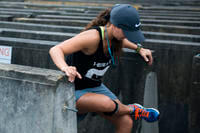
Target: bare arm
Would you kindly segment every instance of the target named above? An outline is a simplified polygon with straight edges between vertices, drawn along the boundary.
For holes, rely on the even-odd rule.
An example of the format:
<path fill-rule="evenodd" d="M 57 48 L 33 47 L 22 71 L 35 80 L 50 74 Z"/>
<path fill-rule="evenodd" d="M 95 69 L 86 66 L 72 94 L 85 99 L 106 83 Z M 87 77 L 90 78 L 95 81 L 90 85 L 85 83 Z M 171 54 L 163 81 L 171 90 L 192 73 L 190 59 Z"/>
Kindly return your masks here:
<path fill-rule="evenodd" d="M 152 65 L 153 61 L 153 59 L 151 51 L 149 49 L 141 48 L 139 52 L 139 54 L 143 57 L 146 62 L 148 62 L 149 65 Z M 124 39 L 123 42 L 123 46 L 124 48 L 128 48 L 131 49 L 136 50 L 138 46 L 135 44 L 126 39 Z"/>
<path fill-rule="evenodd" d="M 82 78 L 82 76 L 77 72 L 76 67 L 72 66 L 69 66 L 65 61 L 65 55 L 68 55 L 78 51 L 88 51 L 86 50 L 91 48 L 89 47 L 95 46 L 96 41 L 97 43 L 98 36 L 96 36 L 96 31 L 92 30 L 91 31 L 87 31 L 79 34 L 72 38 L 68 40 L 64 41 L 57 45 L 53 47 L 49 50 L 49 53 L 53 61 L 60 70 L 66 73 L 66 74 L 69 78 L 70 83 L 71 82 L 74 82 L 75 77 Z"/>

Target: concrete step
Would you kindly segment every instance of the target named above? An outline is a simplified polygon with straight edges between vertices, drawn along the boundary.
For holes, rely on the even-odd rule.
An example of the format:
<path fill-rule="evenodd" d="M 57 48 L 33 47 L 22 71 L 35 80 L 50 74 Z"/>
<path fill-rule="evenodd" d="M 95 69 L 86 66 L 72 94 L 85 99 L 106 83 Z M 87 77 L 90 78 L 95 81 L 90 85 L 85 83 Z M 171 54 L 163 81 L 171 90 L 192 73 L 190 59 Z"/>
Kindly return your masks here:
<path fill-rule="evenodd" d="M 69 20 L 63 19 L 57 20 L 53 19 L 52 21 L 52 19 L 32 18 L 14 18 L 13 21 L 18 22 L 36 23 L 44 24 L 55 25 L 60 25 L 77 26 L 85 26 L 91 21 L 81 20 Z M 146 24 L 156 25 L 157 24 L 158 26 L 163 25 L 170 26 L 170 25 L 179 27 L 180 26 L 185 26 L 187 28 L 186 26 L 191 26 L 191 28 L 198 27 L 200 26 L 200 22 L 198 21 L 186 21 L 170 20 L 153 20 L 145 19 L 141 19 L 141 21 L 145 27 Z M 77 16 L 76 18 L 78 19 Z M 70 18 L 69 16 L 68 18 Z"/>
<path fill-rule="evenodd" d="M 187 17 L 183 18 L 187 20 L 182 21 L 178 20 L 161 20 L 157 17 L 158 19 L 155 20 L 154 18 L 153 20 L 154 16 L 153 18 L 149 17 L 150 18 L 152 19 L 142 19 L 140 20 L 144 23 L 150 24 L 148 23 L 157 24 L 155 23 L 160 24 L 176 25 L 191 26 L 199 26 L 200 21 L 191 21 L 192 19 L 190 21 L 186 21 L 190 19 L 191 18 L 185 18 Z M 94 17 L 72 16 L 56 15 L 39 15 L 35 18 L 53 19 L 64 19 L 79 20 L 85 20 L 89 21 L 93 19 Z M 35 20 L 37 19 L 33 20 L 35 19 L 33 18 L 29 19 L 24 19 L 24 20 L 33 22 L 34 21 L 41 21 L 39 20 Z M 163 19 L 164 19 L 164 17 L 160 17 Z M 140 16 L 143 18 L 143 15 Z M 168 18 L 170 17 L 166 17 L 166 19 Z M 181 19 L 180 16 L 179 19 Z"/>
<path fill-rule="evenodd" d="M 53 62 L 52 61 L 49 55 L 49 49 L 53 46 L 59 43 L 60 42 L 52 41 L 48 41 L 32 39 L 13 38 L 9 37 L 0 37 L 0 44 L 4 46 L 8 46 L 12 47 L 12 58 L 11 63 L 14 64 L 18 64 L 22 65 L 38 67 L 42 68 L 57 69 Z"/>
<path fill-rule="evenodd" d="M 3 37 L 24 38 L 27 39 L 46 40 L 51 41 L 63 41 L 72 37 L 76 35 L 76 34 L 71 33 L 67 33 L 51 31 L 52 32 L 46 31 L 36 31 L 24 30 L 20 30 L 5 28 L 0 28 L 0 36 Z M 144 35 L 146 38 L 146 39 L 150 39 L 167 40 L 183 41 L 194 42 L 200 42 L 200 35 L 196 35 L 182 34 L 164 33 L 156 32 L 147 32 L 143 31 Z"/>
<path fill-rule="evenodd" d="M 59 7 L 56 9 L 60 10 L 64 10 L 70 8 L 75 9 L 79 8 L 77 9 L 84 9 L 86 11 L 97 11 L 97 12 L 105 10 L 106 8 L 110 8 L 110 6 L 91 6 L 87 5 L 89 6 L 74 5 L 66 5 L 62 7 Z"/>
<path fill-rule="evenodd" d="M 42 9 L 53 9 L 57 8 L 55 9 L 64 8 L 76 8 L 90 10 L 97 10 L 95 11 L 99 10 L 98 11 L 104 10 L 106 7 L 110 7 L 105 5 L 103 6 L 98 6 L 84 5 L 76 4 L 78 5 L 63 4 L 65 3 L 61 4 L 48 4 L 50 3 L 46 4 L 35 3 L 27 2 L 8 2 L 2 1 L 1 3 L 0 1 L 0 5 L 4 6 L 8 6 L 7 5 L 11 7 L 22 7 L 27 8 Z"/>
<path fill-rule="evenodd" d="M 60 8 L 56 9 L 56 10 L 68 12 L 78 13 L 82 13 L 86 12 L 86 9 L 82 8 Z"/>
<path fill-rule="evenodd" d="M 79 33 L 82 29 L 83 31 L 83 27 L 65 26 L 56 25 L 40 24 L 23 23 L 19 22 L 6 22 L 0 21 L 0 28 L 5 28 L 22 29 L 26 30 L 41 31 L 59 32 L 77 33 Z M 163 25 L 158 25 L 146 24 L 142 24 L 142 30 L 145 32 L 150 32 L 171 33 L 188 34 L 199 35 L 200 28 L 196 27 L 177 26 Z"/>
<path fill-rule="evenodd" d="M 172 17 L 170 16 L 175 17 L 195 17 L 199 18 L 200 16 L 200 14 L 187 14 L 179 13 L 181 14 L 177 13 L 161 13 L 157 12 L 153 13 L 145 12 L 139 12 L 140 16 L 159 16 L 163 15 L 161 16 Z"/>
<path fill-rule="evenodd" d="M 80 16 L 91 17 L 95 17 L 99 14 L 93 13 L 71 13 L 64 12 L 60 13 L 60 15 L 71 16 Z"/>
<path fill-rule="evenodd" d="M 1 15 L 0 13 L 0 21 L 12 21 L 13 17 L 12 15 Z"/>
<path fill-rule="evenodd" d="M 137 12 L 142 13 L 146 13 L 150 14 L 148 13 L 152 14 L 156 13 L 165 14 L 178 14 L 176 15 L 181 14 L 187 14 L 185 15 L 191 14 L 199 16 L 199 13 L 200 11 L 178 11 L 174 10 L 170 11 L 160 10 L 140 10 Z"/>
<path fill-rule="evenodd" d="M 167 33 L 155 32 L 151 32 L 145 31 L 143 32 L 146 39 L 153 39 L 157 40 L 155 39 L 161 40 L 165 40 L 178 41 L 193 42 L 200 42 L 200 35 L 183 34 Z"/>
<path fill-rule="evenodd" d="M 97 8 L 81 7 L 72 7 L 64 6 L 62 7 L 54 7 L 53 9 L 45 8 L 46 7 L 42 8 L 42 7 L 38 9 L 26 7 L 22 8 L 3 8 L 5 7 L 0 8 L 0 11 L 11 11 L 24 12 L 28 12 L 40 14 L 60 14 L 56 12 L 64 12 L 79 13 L 96 13 L 96 14 L 103 10 L 104 9 L 106 8 Z"/>
<path fill-rule="evenodd" d="M 140 13 L 140 18 L 143 19 L 147 18 L 154 19 L 158 19 L 163 20 L 161 19 L 176 20 L 192 20 L 196 21 L 200 20 L 200 14 L 196 15 L 188 14 L 164 14 L 156 13 L 152 14 L 148 13 L 150 14 L 146 13 Z M 75 17 L 73 16 L 80 17 L 89 17 L 94 18 L 99 14 L 97 13 L 63 13 L 63 12 L 59 15 L 57 15 L 57 16 L 64 16 L 71 17 L 69 16 Z M 56 16 L 56 15 L 51 15 L 52 16 Z"/>
<path fill-rule="evenodd" d="M 183 3 L 192 3 L 197 4 L 195 3 L 200 3 L 199 0 L 178 0 L 180 1 L 176 0 L 169 0 L 167 1 L 171 3 L 172 2 L 178 2 L 182 4 Z"/>
<path fill-rule="evenodd" d="M 104 9 L 106 5 L 102 6 L 98 6 L 82 5 L 78 4 L 74 5 L 68 5 L 63 2 L 63 4 L 48 4 L 50 3 L 46 4 L 35 3 L 27 2 L 8 2 L 2 1 L 4 2 L 0 2 L 0 4 L 6 6 L 8 5 L 8 7 L 11 6 L 15 7 L 19 7 L 22 6 L 20 7 L 31 8 L 43 8 L 41 9 L 55 8 L 59 9 L 60 8 L 67 8 L 65 7 L 74 8 L 78 8 L 94 10 L 100 10 Z M 166 6 L 141 6 L 140 9 L 143 10 L 160 10 L 175 11 L 173 10 L 178 11 L 199 11 L 199 8 L 197 7 L 179 6 L 181 5 L 177 6 L 168 6 L 164 5 Z M 185 1 L 180 4 L 188 3 L 187 0 L 185 3 Z M 195 2 L 192 2 L 193 3 L 198 4 L 196 0 Z M 134 2 L 134 4 L 138 4 L 136 3 Z M 190 3 L 191 5 L 191 1 Z M 110 7 L 109 5 L 108 7 Z"/>
<path fill-rule="evenodd" d="M 79 16 L 73 16 L 59 15 L 37 15 L 36 18 L 47 19 L 56 19 L 71 20 L 83 20 L 90 21 L 96 17 Z"/>
<path fill-rule="evenodd" d="M 64 8 L 56 8 L 57 12 L 58 11 L 70 12 L 75 13 L 83 13 L 87 12 L 87 9 L 85 8 L 76 8 L 66 7 Z"/>
<path fill-rule="evenodd" d="M 151 12 L 152 10 L 157 11 L 170 11 L 185 12 L 200 12 L 200 8 L 191 6 L 154 6 L 146 7 L 142 6 L 138 9 L 145 11 L 143 10 L 148 11 L 150 10 Z"/>
<path fill-rule="evenodd" d="M 21 12 L 28 9 L 29 11 L 30 9 L 32 14 L 32 12 L 34 13 L 36 9 L 39 10 L 40 10 L 40 15 L 41 13 L 41 12 L 46 14 L 46 11 L 57 11 L 61 13 L 63 12 L 66 13 L 64 12 L 71 13 L 78 13 L 82 14 L 83 13 L 88 13 L 86 14 L 91 13 L 89 14 L 93 13 L 97 14 L 104 9 L 106 8 L 104 7 L 94 7 L 96 8 L 89 6 L 91 7 L 81 6 L 59 6 L 53 5 L 55 6 L 51 5 L 53 6 L 45 5 L 41 5 L 41 4 L 36 6 L 29 4 L 27 5 L 26 3 L 24 6 L 20 4 L 20 8 L 15 8 L 16 5 L 8 5 L 10 6 L 5 5 L 5 2 L 4 5 L 0 6 L 1 12 L 3 9 L 7 11 L 10 10 L 8 11 L 13 11 L 13 9 L 18 9 L 15 11 L 20 12 Z M 45 9 L 45 13 L 44 11 Z"/>
<path fill-rule="evenodd" d="M 79 20 L 58 20 L 46 19 L 30 18 L 16 18 L 14 19 L 13 20 L 13 21 L 18 22 L 34 23 L 44 24 L 55 25 L 59 25 L 74 26 L 85 26 L 91 21 Z"/>
<path fill-rule="evenodd" d="M 181 16 L 169 16 L 157 15 L 153 16 L 155 15 L 147 15 L 143 14 L 145 15 L 140 15 L 140 19 L 146 19 L 161 20 L 176 20 L 191 21 L 200 21 L 200 17 L 191 17 L 187 16 L 189 17 Z"/>
<path fill-rule="evenodd" d="M 171 17 L 165 16 L 148 16 L 142 15 L 141 14 L 140 19 L 146 21 L 144 20 L 148 21 L 147 20 L 151 21 L 151 20 L 155 21 L 153 20 L 157 21 L 161 20 L 161 22 L 163 21 L 170 20 L 169 22 L 170 24 L 170 21 L 174 21 L 178 23 L 179 22 L 178 20 L 184 20 L 182 21 L 180 22 L 184 22 L 183 21 L 186 23 L 189 22 L 190 25 L 194 20 L 194 24 L 196 22 L 197 24 L 199 20 L 200 22 L 200 18 L 192 17 L 181 17 L 173 16 L 175 17 L 169 16 Z M 83 14 L 77 14 L 75 15 L 68 16 L 64 15 L 37 15 L 36 18 L 52 19 L 64 19 L 79 20 L 87 20 L 89 21 L 97 17 L 94 14 L 94 17 L 86 16 Z M 77 15 L 79 16 L 76 16 Z"/>
<path fill-rule="evenodd" d="M 30 17 L 34 15 L 31 13 L 22 12 L 8 11 L 0 11 L 0 14 L 3 15 L 12 15 L 14 17 Z"/>
<path fill-rule="evenodd" d="M 0 28 L 0 36 L 3 37 L 21 38 L 28 39 L 42 40 L 55 41 L 63 41 L 68 39 L 76 35 L 77 34 L 69 33 L 54 32 L 44 31 L 38 31 L 22 30 Z"/>
<path fill-rule="evenodd" d="M 161 50 L 167 50 L 174 49 L 178 49 L 178 51 L 183 51 L 187 52 L 190 51 L 191 53 L 191 51 L 195 52 L 196 50 L 196 52 L 200 51 L 200 44 L 196 42 L 189 42 L 181 41 L 167 40 L 149 39 L 145 39 L 147 40 L 143 43 L 144 47 L 154 49 L 159 48 Z"/>
<path fill-rule="evenodd" d="M 196 21 L 200 20 L 200 13 L 199 15 L 198 13 L 199 17 L 197 16 L 191 16 L 191 14 L 188 14 L 188 16 L 185 16 L 185 14 L 180 14 L 180 17 L 179 14 L 171 14 L 173 15 L 167 14 L 157 14 L 153 15 L 155 14 L 148 15 L 144 13 L 140 13 L 140 17 L 141 19 L 144 18 L 142 19 L 146 18 L 155 19 L 159 19 L 163 20 L 161 19 L 174 20 L 192 20 Z M 63 17 L 64 19 L 65 15 L 67 17 L 74 17 L 76 16 L 78 20 L 78 17 L 82 18 L 83 17 L 90 18 L 91 16 L 91 19 L 96 17 L 99 14 L 97 13 L 62 13 L 62 15 L 41 15 L 44 16 L 57 16 L 58 18 Z M 39 14 L 38 16 L 40 16 Z"/>
<path fill-rule="evenodd" d="M 145 24 L 152 24 L 167 25 L 171 25 L 176 26 L 174 25 L 181 26 L 187 26 L 200 27 L 200 21 L 193 21 L 179 20 L 162 20 L 148 19 L 141 19 L 141 22 Z"/>
<path fill-rule="evenodd" d="M 166 25 L 156 24 L 142 24 L 142 29 L 145 31 L 163 32 L 170 33 L 190 34 L 198 35 L 200 32 L 200 27 L 184 26 L 170 25 L 164 24 Z M 44 19 L 26 18 L 17 18 L 13 21 L 20 22 L 35 23 L 39 23 L 53 25 L 58 25 L 75 26 L 79 26 L 83 27 L 87 25 L 90 21 L 76 20 L 60 20 Z"/>
<path fill-rule="evenodd" d="M 192 2 L 190 1 L 185 1 L 181 2 L 181 5 L 184 6 L 197 7 L 197 8 L 200 7 L 200 2 L 197 0 Z"/>
<path fill-rule="evenodd" d="M 47 41 L 43 40 L 29 39 L 20 38 L 4 37 L 0 37 L 0 44 L 3 45 L 8 46 L 23 47 L 28 49 L 30 48 L 35 49 L 39 49 L 43 50 L 42 49 L 46 50 L 46 48 L 49 48 L 59 43 L 60 42 L 54 41 Z"/>
<path fill-rule="evenodd" d="M 65 13 L 64 11 L 60 11 L 46 10 L 40 10 L 34 9 L 36 10 L 32 9 L 14 9 L 0 8 L 0 12 L 4 11 L 11 12 L 9 11 L 14 12 L 21 12 L 25 13 L 23 12 L 28 13 L 33 13 L 39 15 L 37 14 L 41 15 L 39 14 L 45 14 L 58 15 L 62 13 L 62 12 Z"/>
<path fill-rule="evenodd" d="M 84 3 L 82 4 L 88 4 L 86 3 L 91 4 L 115 4 L 122 3 L 127 4 L 128 3 L 133 4 L 133 2 L 129 0 L 114 0 L 116 1 L 110 0 L 59 0 L 62 1 L 63 3 L 66 2 L 70 2 L 80 4 Z M 53 2 L 57 2 L 58 0 L 42 0 L 44 1 L 48 1 L 49 3 L 49 1 Z M 33 1 L 34 3 L 34 0 L 30 0 L 28 1 Z"/>
<path fill-rule="evenodd" d="M 2 4 L 2 2 L 0 2 L 0 8 L 5 8 L 10 9 L 8 8 L 13 9 L 13 8 L 16 9 L 23 9 L 26 8 L 22 5 L 12 5 L 8 3 L 10 2 L 6 2 L 6 4 Z"/>
<path fill-rule="evenodd" d="M 184 34 L 188 34 L 199 35 L 200 31 L 200 27 L 183 26 L 179 26 L 167 25 L 151 24 L 142 24 L 141 29 L 144 31 L 160 32 L 169 33 L 173 33 Z"/>
<path fill-rule="evenodd" d="M 83 31 L 83 27 L 75 26 L 63 26 L 57 25 L 59 26 L 54 25 L 42 24 L 33 24 L 29 23 L 15 22 L 8 22 L 0 21 L 0 28 L 7 28 L 18 29 L 22 30 L 37 31 L 43 31 L 58 32 L 62 32 L 75 33 L 79 33 L 82 29 Z"/>
<path fill-rule="evenodd" d="M 190 15 L 191 13 L 194 17 L 195 14 L 199 16 L 199 12 L 189 12 L 190 13 L 188 14 L 188 12 L 180 12 L 181 13 L 175 12 L 175 14 L 173 10 L 173 14 L 170 10 L 170 12 L 168 11 L 159 11 L 159 12 L 155 10 L 148 11 L 144 10 L 139 10 L 140 14 L 144 14 L 148 13 L 148 14 L 150 13 L 152 14 L 156 13 L 160 15 L 161 13 L 162 12 L 163 12 L 162 15 L 167 15 L 174 14 L 172 15 L 178 14 L 176 15 L 180 14 L 181 16 Z M 53 12 L 61 12 L 59 13 L 54 13 L 56 14 L 60 14 L 64 13 L 65 14 L 66 12 L 66 11 L 69 12 L 72 12 L 75 16 L 75 12 L 76 12 L 75 10 L 79 10 L 81 11 L 77 11 L 80 12 L 80 14 L 84 12 L 84 11 L 88 13 L 88 12 L 92 12 L 88 10 L 90 10 L 90 9 L 85 7 L 80 9 L 78 9 L 78 6 L 77 9 L 75 7 L 71 8 L 73 7 L 60 6 L 63 7 L 67 7 L 65 8 L 56 8 L 56 10 L 58 11 L 54 11 Z M 37 14 L 53 14 L 48 12 L 52 12 L 52 11 L 52 10 L 36 10 L 30 9 L 27 11 L 27 9 L 16 9 L 18 10 L 12 9 L 7 9 L 5 8 L 4 10 L 10 11 L 21 12 L 29 12 L 33 13 L 37 12 Z M 96 16 L 99 12 L 99 11 L 103 9 L 97 10 L 93 9 L 94 11 L 93 10 L 93 15 Z M 3 8 L 0 8 L 0 11 L 3 10 Z M 59 11 L 57 10 L 62 10 L 64 11 Z M 71 14 L 69 13 L 68 13 L 68 15 Z M 29 5 L 31 5 L 30 2 Z M 54 7 L 56 7 L 55 5 Z M 64 10 L 66 10 L 65 12 Z M 42 5 L 41 6 L 42 8 Z"/>
<path fill-rule="evenodd" d="M 147 14 L 145 13 L 149 14 L 153 14 L 151 15 L 156 14 L 158 14 L 163 16 L 164 15 L 173 15 L 180 16 L 178 15 L 183 16 L 191 16 L 189 15 L 196 16 L 200 16 L 199 12 L 195 11 L 191 12 L 185 11 L 186 12 L 180 11 L 182 12 L 172 11 L 168 11 L 162 10 L 164 11 L 150 10 L 151 11 L 147 10 L 149 11 L 145 10 L 139 10 L 139 13 L 142 14 Z M 65 11 L 70 12 L 69 14 L 69 16 L 71 12 L 73 16 L 73 14 L 78 14 L 80 13 L 72 12 L 76 9 L 69 7 L 65 7 L 67 8 L 58 8 L 55 10 L 67 10 Z M 93 9 L 93 13 L 95 17 L 99 12 L 100 11 L 104 9 L 106 8 L 102 7 L 103 9 L 99 9 L 101 10 L 97 9 L 97 10 Z M 83 10 L 81 11 L 86 10 L 84 11 L 88 13 L 90 12 L 90 15 L 92 11 L 90 11 L 92 9 L 84 8 L 80 9 Z M 61 13 L 63 13 L 62 11 Z"/>

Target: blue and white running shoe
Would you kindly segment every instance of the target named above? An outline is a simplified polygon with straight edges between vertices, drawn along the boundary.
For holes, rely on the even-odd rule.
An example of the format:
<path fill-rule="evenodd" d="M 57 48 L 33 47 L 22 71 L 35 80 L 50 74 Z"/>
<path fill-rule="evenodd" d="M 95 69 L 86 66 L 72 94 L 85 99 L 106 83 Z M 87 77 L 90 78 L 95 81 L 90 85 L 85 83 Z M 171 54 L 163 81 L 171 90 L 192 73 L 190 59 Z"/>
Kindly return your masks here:
<path fill-rule="evenodd" d="M 135 120 L 142 119 L 146 120 L 148 122 L 154 122 L 158 120 L 159 120 L 160 114 L 160 113 L 157 109 L 153 108 L 144 108 L 142 105 L 138 104 L 132 104 L 128 105 L 128 106 L 133 109 L 133 111 L 131 115 L 132 115 Z"/>

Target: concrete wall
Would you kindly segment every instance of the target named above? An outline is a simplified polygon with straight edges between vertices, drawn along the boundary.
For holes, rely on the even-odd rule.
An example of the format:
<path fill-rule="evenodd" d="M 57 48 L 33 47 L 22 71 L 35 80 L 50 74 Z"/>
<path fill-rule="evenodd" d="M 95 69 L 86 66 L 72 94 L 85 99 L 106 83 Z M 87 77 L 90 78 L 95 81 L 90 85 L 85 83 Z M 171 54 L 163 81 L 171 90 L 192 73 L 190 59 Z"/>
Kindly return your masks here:
<path fill-rule="evenodd" d="M 11 39 L 6 39 L 1 41 L 1 45 L 6 46 L 11 46 L 12 48 L 12 55 L 11 64 L 16 64 L 30 66 L 50 69 L 56 69 L 56 68 L 52 61 L 48 52 L 50 48 L 52 45 L 56 45 L 59 42 L 49 41 L 45 41 L 39 40 L 39 41 L 31 39 L 27 39 L 9 38 Z"/>
<path fill-rule="evenodd" d="M 192 73 L 191 83 L 190 92 L 190 99 L 191 99 L 189 103 L 190 105 L 189 119 L 190 123 L 190 133 L 196 133 L 200 131 L 200 126 L 199 128 L 200 123 L 199 118 L 200 120 L 200 109 L 197 105 L 197 102 L 200 101 L 200 54 L 193 56 Z"/>
<path fill-rule="evenodd" d="M 1 113 L 0 122 L 0 132 L 3 133 L 66 133 L 77 133 L 77 128 L 76 113 L 70 110 L 63 109 L 63 106 L 66 105 L 71 108 L 75 108 L 75 104 L 74 89 L 73 85 L 67 82 L 67 80 L 60 71 L 36 68 L 26 66 L 16 65 L 0 64 L 0 115 Z"/>
<path fill-rule="evenodd" d="M 193 128 L 190 127 L 191 121 L 189 117 L 192 113 L 198 112 L 192 104 L 190 104 L 194 102 L 193 95 L 198 93 L 195 88 L 191 86 L 192 73 L 194 73 L 192 78 L 197 78 L 200 73 L 200 71 L 195 71 L 192 69 L 193 63 L 193 57 L 199 53 L 200 49 L 199 45 L 190 43 L 182 44 L 176 44 L 172 41 L 167 43 L 164 45 L 155 44 L 150 42 L 145 42 L 145 47 L 155 50 L 156 52 L 155 56 L 156 56 L 155 72 L 157 73 L 158 77 L 159 104 L 159 108 L 161 112 L 161 119 L 159 123 L 159 128 L 162 133 L 175 133 L 180 132 L 189 133 Z M 191 119 L 196 119 L 194 116 Z M 198 88 L 199 84 L 195 86 Z"/>
<path fill-rule="evenodd" d="M 199 120 L 199 110 L 196 104 L 200 101 L 199 96 L 199 64 L 194 56 L 198 54 L 200 50 L 199 45 L 199 35 L 200 31 L 199 24 L 199 8 L 194 6 L 199 6 L 199 0 L 174 0 L 164 0 L 158 1 L 157 2 L 167 1 L 163 3 L 171 6 L 144 6 L 138 10 L 142 18 L 142 28 L 147 39 L 144 45 L 146 47 L 156 51 L 153 69 L 147 72 L 153 71 L 154 78 L 157 77 L 157 83 L 158 99 L 158 107 L 161 112 L 161 119 L 159 122 L 159 131 L 163 133 L 171 133 L 182 132 L 186 133 L 191 132 L 200 132 L 198 120 Z M 98 8 L 98 11 L 83 9 L 83 7 L 76 10 L 79 12 L 85 11 L 85 13 L 72 14 L 76 11 L 62 6 L 57 7 L 58 11 L 52 10 L 52 9 L 56 8 L 55 5 L 41 5 L 26 3 L 12 3 L 11 9 L 8 10 L 16 12 L 8 15 L 14 15 L 16 18 L 20 15 L 26 18 L 27 22 L 22 23 L 24 19 L 10 19 L 17 22 L 11 22 L 5 21 L 0 23 L 0 27 L 6 29 L 1 29 L 0 34 L 1 35 L 0 39 L 1 45 L 13 46 L 13 52 L 12 63 L 48 68 L 56 69 L 51 60 L 48 54 L 49 48 L 62 40 L 72 36 L 72 35 L 66 34 L 65 32 L 78 33 L 83 27 L 77 27 L 57 25 L 61 22 L 51 21 L 53 18 L 49 19 L 50 22 L 44 21 L 45 19 L 40 16 L 34 15 L 55 14 L 57 17 L 65 15 L 70 17 L 58 20 L 61 21 L 69 18 L 74 15 L 81 16 L 89 16 L 94 17 L 97 12 L 102 8 Z M 133 60 L 137 57 L 129 53 L 125 53 L 119 66 L 110 70 L 107 74 L 104 81 L 119 97 L 126 104 L 133 102 L 137 102 L 142 103 L 144 88 L 149 89 L 145 87 L 153 85 L 147 85 L 144 87 L 144 83 L 149 84 L 143 79 L 147 79 L 147 74 L 143 70 L 147 66 L 137 67 L 138 60 Z M 112 126 L 99 117 L 95 116 L 90 116 L 85 120 L 89 123 L 83 122 L 79 132 L 112 132 L 113 130 Z M 143 5 L 148 4 L 154 4 L 154 0 L 143 0 Z M 34 17 L 39 17 L 40 21 L 35 22 Z M 140 124 L 133 130 L 135 131 L 142 126 Z M 2 7 L 7 7 L 7 3 L 2 3 Z M 24 10 L 18 9 L 19 8 L 29 7 Z M 95 124 L 96 126 L 92 128 L 90 124 Z M 41 10 L 28 10 L 31 9 L 35 9 L 39 8 Z M 142 73 L 144 77 L 137 76 Z M 38 24 L 43 21 L 44 25 Z M 52 32 L 63 32 L 58 34 Z M 47 25 L 51 22 L 54 25 Z M 47 9 L 50 11 L 45 11 L 42 9 Z M 30 22 L 34 22 L 36 24 L 31 24 Z M 145 101 L 154 101 L 148 99 Z M 8 12 L 4 10 L 2 13 Z M 173 7 L 172 5 L 178 5 Z M 33 18 L 27 18 L 32 16 Z M 149 19 L 155 19 L 153 21 Z"/>

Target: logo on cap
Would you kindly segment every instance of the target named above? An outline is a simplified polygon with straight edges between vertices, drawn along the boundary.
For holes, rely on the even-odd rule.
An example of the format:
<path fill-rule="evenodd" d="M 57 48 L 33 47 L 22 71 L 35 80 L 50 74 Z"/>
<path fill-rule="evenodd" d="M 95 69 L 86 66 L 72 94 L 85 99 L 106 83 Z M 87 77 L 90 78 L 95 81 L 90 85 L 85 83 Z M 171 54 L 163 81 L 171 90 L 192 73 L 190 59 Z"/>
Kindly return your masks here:
<path fill-rule="evenodd" d="M 135 24 L 135 26 L 136 28 L 140 26 L 141 24 L 140 22 L 139 24 Z"/>

